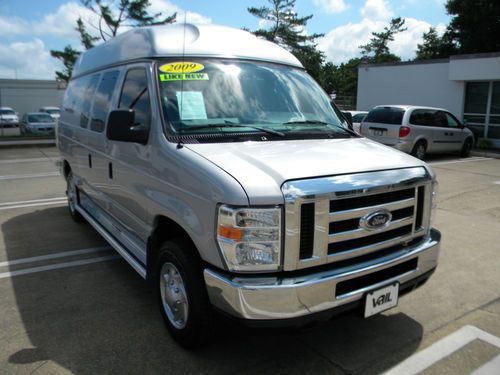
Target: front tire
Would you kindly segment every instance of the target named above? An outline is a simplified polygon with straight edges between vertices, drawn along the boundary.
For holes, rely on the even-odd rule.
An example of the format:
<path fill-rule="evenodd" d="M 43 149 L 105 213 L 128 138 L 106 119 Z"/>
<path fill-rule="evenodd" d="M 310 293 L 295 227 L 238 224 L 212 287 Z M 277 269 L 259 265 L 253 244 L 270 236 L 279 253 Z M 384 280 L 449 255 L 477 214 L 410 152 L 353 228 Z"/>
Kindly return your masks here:
<path fill-rule="evenodd" d="M 472 140 L 469 138 L 465 140 L 461 150 L 461 157 L 465 158 L 470 156 L 472 145 Z"/>
<path fill-rule="evenodd" d="M 426 153 L 426 143 L 423 141 L 418 141 L 413 148 L 411 152 L 411 155 L 421 160 L 424 160 Z"/>
<path fill-rule="evenodd" d="M 201 263 L 194 247 L 191 242 L 185 239 L 180 238 L 170 241 L 166 241 L 161 247 L 158 260 L 156 281 L 158 298 L 160 310 L 168 330 L 174 339 L 182 346 L 189 349 L 200 345 L 207 339 L 211 331 L 210 327 L 212 312 L 203 277 Z"/>

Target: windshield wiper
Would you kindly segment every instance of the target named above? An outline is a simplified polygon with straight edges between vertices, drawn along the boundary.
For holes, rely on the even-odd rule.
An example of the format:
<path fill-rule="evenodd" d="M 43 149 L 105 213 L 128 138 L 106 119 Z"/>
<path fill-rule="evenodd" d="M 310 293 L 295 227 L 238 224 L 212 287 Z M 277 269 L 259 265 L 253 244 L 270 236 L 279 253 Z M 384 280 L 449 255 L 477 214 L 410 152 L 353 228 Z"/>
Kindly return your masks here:
<path fill-rule="evenodd" d="M 272 129 L 255 126 L 251 125 L 239 124 L 235 123 L 225 120 L 224 122 L 218 123 L 213 123 L 204 125 L 194 126 L 190 126 L 188 125 L 183 128 L 183 130 L 198 130 L 216 128 L 249 128 L 261 131 L 270 134 L 282 137 L 286 137 L 284 133 Z"/>
<path fill-rule="evenodd" d="M 283 123 L 283 125 L 302 124 L 314 124 L 327 126 L 326 125 L 336 125 L 332 124 L 326 122 L 314 120 L 309 120 L 303 119 L 305 120 L 294 120 L 288 121 Z"/>
<path fill-rule="evenodd" d="M 306 119 L 302 120 L 293 120 L 283 123 L 283 125 L 291 125 L 298 124 L 296 125 L 307 124 L 315 125 L 328 126 L 332 126 L 343 130 L 350 134 L 357 134 L 349 129 L 346 128 L 340 125 L 326 122 L 317 120 L 309 120 Z"/>

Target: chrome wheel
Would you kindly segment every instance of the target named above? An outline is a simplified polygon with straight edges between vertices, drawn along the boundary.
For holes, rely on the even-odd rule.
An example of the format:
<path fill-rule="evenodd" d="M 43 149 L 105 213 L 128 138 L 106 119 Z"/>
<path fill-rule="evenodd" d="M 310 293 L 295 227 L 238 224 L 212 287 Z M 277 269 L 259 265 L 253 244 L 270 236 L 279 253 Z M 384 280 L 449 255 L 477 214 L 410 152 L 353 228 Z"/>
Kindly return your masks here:
<path fill-rule="evenodd" d="M 161 299 L 164 310 L 168 319 L 173 326 L 178 329 L 182 329 L 186 326 L 188 318 L 189 308 L 185 284 L 180 273 L 174 264 L 168 262 L 162 265 L 160 273 L 160 287 Z"/>

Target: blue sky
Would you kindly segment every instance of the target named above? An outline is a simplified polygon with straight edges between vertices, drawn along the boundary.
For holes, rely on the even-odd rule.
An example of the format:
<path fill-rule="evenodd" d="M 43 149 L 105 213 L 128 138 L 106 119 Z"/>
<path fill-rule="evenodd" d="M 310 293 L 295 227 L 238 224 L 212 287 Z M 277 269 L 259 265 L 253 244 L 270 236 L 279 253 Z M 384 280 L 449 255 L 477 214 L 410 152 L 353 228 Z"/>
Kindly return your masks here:
<path fill-rule="evenodd" d="M 295 9 L 299 16 L 314 14 L 306 29 L 307 33 L 324 33 L 325 37 L 319 40 L 319 46 L 325 53 L 327 60 L 339 63 L 359 55 L 359 45 L 366 43 L 371 38 L 371 32 L 382 30 L 391 17 L 401 16 L 405 19 L 408 30 L 398 36 L 390 46 L 392 51 L 405 59 L 412 58 L 417 44 L 421 41 L 421 35 L 431 26 L 436 26 L 441 32 L 449 21 L 449 17 L 446 13 L 443 0 L 297 0 Z M 84 20 L 92 21 L 92 16 L 81 4 L 78 0 L 0 0 L 0 78 L 28 78 L 51 79 L 54 75 L 54 70 L 60 68 L 58 62 L 49 56 L 50 49 L 60 49 L 69 44 L 80 49 L 78 34 L 73 30 L 76 18 L 81 15 Z M 267 4 L 266 0 L 151 0 L 151 9 L 155 12 L 161 11 L 167 14 L 177 11 L 179 21 L 183 20 L 185 13 L 188 21 L 221 24 L 238 28 L 245 27 L 252 30 L 259 27 L 259 20 L 248 13 L 247 8 L 251 6 L 259 7 Z M 36 71 L 32 68 L 35 60 L 37 67 Z"/>

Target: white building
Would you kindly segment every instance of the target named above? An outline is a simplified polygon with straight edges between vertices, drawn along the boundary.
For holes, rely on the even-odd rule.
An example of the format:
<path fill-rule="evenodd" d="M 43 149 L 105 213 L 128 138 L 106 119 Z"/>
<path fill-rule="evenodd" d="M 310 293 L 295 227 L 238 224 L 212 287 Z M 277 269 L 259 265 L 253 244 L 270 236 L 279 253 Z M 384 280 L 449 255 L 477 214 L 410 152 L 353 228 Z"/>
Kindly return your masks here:
<path fill-rule="evenodd" d="M 28 112 L 35 112 L 44 106 L 55 106 L 60 107 L 64 93 L 64 84 L 52 80 L 0 79 L 0 106 L 10 107 L 21 114 Z"/>
<path fill-rule="evenodd" d="M 448 59 L 440 59 L 415 62 L 406 62 L 390 64 L 375 64 L 363 65 L 358 68 L 358 83 L 357 110 L 369 110 L 376 105 L 391 104 L 405 104 L 441 107 L 449 110 L 459 118 L 467 120 L 467 126 L 473 130 L 477 138 L 486 138 L 500 148 L 500 52 L 492 53 L 453 56 Z"/>

